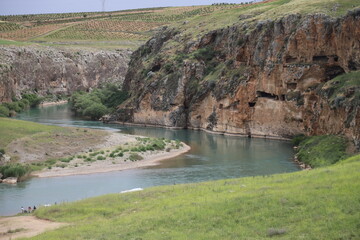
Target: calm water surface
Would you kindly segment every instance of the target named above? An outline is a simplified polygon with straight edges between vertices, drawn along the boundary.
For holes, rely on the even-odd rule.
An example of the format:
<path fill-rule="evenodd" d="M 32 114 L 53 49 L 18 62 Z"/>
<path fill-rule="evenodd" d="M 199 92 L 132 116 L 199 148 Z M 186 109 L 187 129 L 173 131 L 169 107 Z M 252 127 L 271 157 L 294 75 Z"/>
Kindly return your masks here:
<path fill-rule="evenodd" d="M 0 184 L 0 216 L 17 214 L 21 207 L 46 204 L 51 204 L 78 200 L 109 193 L 115 193 L 134 188 L 144 188 L 153 186 L 186 183 L 231 178 L 298 171 L 299 169 L 292 161 L 293 152 L 291 144 L 287 142 L 262 139 L 252 139 L 219 135 L 211 134 L 200 131 L 182 130 L 171 130 L 159 128 L 148 128 L 103 124 L 99 122 L 87 121 L 74 117 L 66 104 L 33 109 L 18 116 L 19 119 L 61 126 L 72 126 L 96 128 L 152 137 L 163 137 L 171 139 L 179 139 L 192 147 L 191 151 L 176 158 L 163 161 L 161 165 L 145 168 L 107 173 L 75 176 L 48 178 L 34 178 L 28 181 L 12 185 Z"/>

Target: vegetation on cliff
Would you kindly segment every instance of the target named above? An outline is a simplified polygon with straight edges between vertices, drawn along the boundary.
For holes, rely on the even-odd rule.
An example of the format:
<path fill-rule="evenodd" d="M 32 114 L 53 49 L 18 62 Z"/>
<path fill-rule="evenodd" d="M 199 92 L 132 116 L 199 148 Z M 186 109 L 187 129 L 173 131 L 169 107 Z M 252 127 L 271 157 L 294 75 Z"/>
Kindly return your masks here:
<path fill-rule="evenodd" d="M 95 89 L 88 93 L 80 91 L 73 94 L 70 98 L 69 102 L 73 110 L 78 114 L 82 116 L 89 117 L 94 120 L 97 120 L 106 114 L 111 112 L 115 110 L 115 108 L 127 99 L 127 93 L 120 88 L 114 84 L 107 84 L 102 87 Z"/>

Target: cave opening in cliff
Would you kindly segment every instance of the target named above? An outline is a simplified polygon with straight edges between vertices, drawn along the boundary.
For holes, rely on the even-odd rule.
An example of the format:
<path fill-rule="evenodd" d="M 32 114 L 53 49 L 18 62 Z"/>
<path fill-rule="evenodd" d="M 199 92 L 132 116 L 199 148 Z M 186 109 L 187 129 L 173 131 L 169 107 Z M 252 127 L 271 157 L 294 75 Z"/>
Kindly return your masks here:
<path fill-rule="evenodd" d="M 256 106 L 256 102 L 248 102 L 249 107 L 255 107 Z"/>
<path fill-rule="evenodd" d="M 325 56 L 313 56 L 313 62 L 322 63 L 327 63 L 329 61 L 329 57 Z"/>
<path fill-rule="evenodd" d="M 257 91 L 256 93 L 257 97 L 263 98 L 267 98 L 271 99 L 278 100 L 278 96 L 273 94 L 261 91 Z"/>
<path fill-rule="evenodd" d="M 325 76 L 326 74 L 327 78 L 326 80 L 330 80 L 340 75 L 345 73 L 344 69 L 342 67 L 335 65 L 334 66 L 330 66 L 326 67 L 325 72 Z"/>

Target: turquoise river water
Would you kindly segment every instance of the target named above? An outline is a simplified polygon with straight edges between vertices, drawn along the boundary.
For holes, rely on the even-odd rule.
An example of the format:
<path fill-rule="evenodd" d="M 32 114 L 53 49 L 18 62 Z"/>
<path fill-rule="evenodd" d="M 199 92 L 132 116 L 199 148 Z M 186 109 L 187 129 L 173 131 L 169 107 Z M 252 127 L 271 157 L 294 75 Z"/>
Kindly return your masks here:
<path fill-rule="evenodd" d="M 21 207 L 36 206 L 74 201 L 109 193 L 115 193 L 134 188 L 147 188 L 152 186 L 176 184 L 197 182 L 221 179 L 263 175 L 299 171 L 298 166 L 292 161 L 293 153 L 291 142 L 262 139 L 253 139 L 212 134 L 201 131 L 183 130 L 173 130 L 158 128 L 132 127 L 84 120 L 74 117 L 67 105 L 56 105 L 33 109 L 18 115 L 19 119 L 54 125 L 85 127 L 120 131 L 127 134 L 141 135 L 151 137 L 162 137 L 170 139 L 178 139 L 191 146 L 191 151 L 178 157 L 166 160 L 157 166 L 106 173 L 48 178 L 34 178 L 14 185 L 0 184 L 0 216 L 12 215 L 20 212 Z"/>

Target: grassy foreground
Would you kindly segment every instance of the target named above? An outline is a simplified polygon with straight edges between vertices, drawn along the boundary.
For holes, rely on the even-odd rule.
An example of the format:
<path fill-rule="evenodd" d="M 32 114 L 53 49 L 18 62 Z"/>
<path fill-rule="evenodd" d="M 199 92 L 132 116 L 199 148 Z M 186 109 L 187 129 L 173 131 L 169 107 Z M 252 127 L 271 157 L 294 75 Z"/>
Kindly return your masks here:
<path fill-rule="evenodd" d="M 77 202 L 39 209 L 36 213 L 37 217 L 71 223 L 69 226 L 37 236 L 31 239 L 191 239 L 264 239 L 272 237 L 279 239 L 360 239 L 359 221 L 360 217 L 360 154 L 328 167 L 320 168 L 310 171 L 259 177 L 223 180 L 213 182 L 157 187 L 134 193 L 108 195 Z"/>

